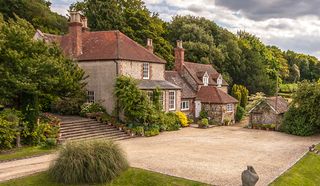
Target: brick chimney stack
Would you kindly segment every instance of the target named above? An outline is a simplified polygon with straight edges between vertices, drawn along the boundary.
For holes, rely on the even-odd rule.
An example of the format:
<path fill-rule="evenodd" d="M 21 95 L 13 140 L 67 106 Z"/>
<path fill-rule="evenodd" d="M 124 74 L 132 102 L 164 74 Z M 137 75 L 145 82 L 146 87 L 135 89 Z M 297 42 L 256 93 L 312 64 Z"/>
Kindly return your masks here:
<path fill-rule="evenodd" d="M 179 40 L 177 42 L 177 47 L 175 49 L 175 70 L 179 72 L 181 72 L 183 68 L 184 62 L 184 51 L 185 51 L 183 47 L 183 42 Z"/>
<path fill-rule="evenodd" d="M 153 40 L 149 38 L 147 40 L 147 44 L 146 48 L 151 52 L 153 53 L 154 49 L 153 44 Z"/>
<path fill-rule="evenodd" d="M 72 56 L 75 57 L 76 57 L 82 54 L 82 33 L 83 21 L 79 12 L 75 12 L 74 11 L 70 12 L 69 33 L 69 36 L 71 41 L 72 49 Z"/>

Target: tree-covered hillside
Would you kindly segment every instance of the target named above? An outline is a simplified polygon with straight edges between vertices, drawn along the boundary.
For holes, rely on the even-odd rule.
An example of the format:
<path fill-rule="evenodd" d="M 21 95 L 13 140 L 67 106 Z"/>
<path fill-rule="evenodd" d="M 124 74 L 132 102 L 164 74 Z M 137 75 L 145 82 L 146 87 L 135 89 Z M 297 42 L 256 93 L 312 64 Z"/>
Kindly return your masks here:
<path fill-rule="evenodd" d="M 25 19 L 32 24 L 34 28 L 42 30 L 44 32 L 55 34 L 67 33 L 67 18 L 56 13 L 51 11 L 50 8 L 51 4 L 50 1 L 44 0 L 0 0 L 0 12 L 4 17 L 5 20 L 8 20 L 10 18 L 15 18 L 15 14 L 21 18 Z"/>
<path fill-rule="evenodd" d="M 234 84 L 240 84 L 245 86 L 249 89 L 250 93 L 262 92 L 271 95 L 276 91 L 276 79 L 279 78 L 279 82 L 288 83 L 293 83 L 304 80 L 318 80 L 320 77 L 320 62 L 316 57 L 308 55 L 295 53 L 294 51 L 283 51 L 275 46 L 267 46 L 258 38 L 251 34 L 241 31 L 235 34 L 219 26 L 213 21 L 201 17 L 185 16 L 174 16 L 171 22 L 165 22 L 159 18 L 158 14 L 149 11 L 142 0 L 134 0 L 130 1 L 124 0 L 85 0 L 71 5 L 69 9 L 80 10 L 87 17 L 90 29 L 94 31 L 105 30 L 119 30 L 140 44 L 145 45 L 147 38 L 152 38 L 154 41 L 155 54 L 163 58 L 167 61 L 167 69 L 172 69 L 174 62 L 174 49 L 176 44 L 176 40 L 183 40 L 186 51 L 186 60 L 191 62 L 211 64 L 221 73 L 231 86 Z M 54 13 L 50 9 L 50 2 L 45 0 L 0 0 L 0 12 L 4 15 L 5 19 L 12 18 L 16 14 L 30 22 L 34 27 L 50 33 L 66 33 L 67 27 L 67 18 Z"/>

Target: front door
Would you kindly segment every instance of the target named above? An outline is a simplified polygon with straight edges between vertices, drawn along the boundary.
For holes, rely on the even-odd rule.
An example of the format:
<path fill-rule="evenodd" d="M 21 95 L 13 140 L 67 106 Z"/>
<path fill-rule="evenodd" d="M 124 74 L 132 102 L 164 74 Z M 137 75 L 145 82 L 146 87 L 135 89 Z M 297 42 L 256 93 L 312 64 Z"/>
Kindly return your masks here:
<path fill-rule="evenodd" d="M 201 109 L 201 102 L 199 101 L 195 101 L 195 116 L 197 119 L 200 115 Z"/>

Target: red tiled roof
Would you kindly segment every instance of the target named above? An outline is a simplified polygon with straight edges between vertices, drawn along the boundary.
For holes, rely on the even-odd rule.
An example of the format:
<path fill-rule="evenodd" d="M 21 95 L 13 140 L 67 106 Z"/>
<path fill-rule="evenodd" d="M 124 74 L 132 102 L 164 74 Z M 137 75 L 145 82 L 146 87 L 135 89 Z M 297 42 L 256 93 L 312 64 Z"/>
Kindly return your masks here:
<path fill-rule="evenodd" d="M 126 60 L 139 61 L 159 63 L 166 63 L 166 61 L 160 58 L 154 54 L 119 31 L 106 31 L 92 32 L 86 31 L 82 33 L 82 54 L 75 57 L 79 61 L 106 60 Z M 54 35 L 50 35 L 50 41 L 54 41 L 60 44 L 62 49 L 66 55 L 72 55 L 72 43 L 70 39 L 70 35 L 68 34 L 64 36 L 55 36 L 56 39 L 52 38 Z"/>
<path fill-rule="evenodd" d="M 213 68 L 211 64 L 204 64 L 188 62 L 184 62 L 184 66 L 191 75 L 195 80 L 198 84 L 203 85 L 202 78 L 206 71 L 207 72 L 210 78 L 209 79 L 209 85 L 217 85 L 216 81 L 220 74 Z M 226 81 L 224 79 L 222 85 L 228 86 L 226 85 L 228 85 Z"/>
<path fill-rule="evenodd" d="M 212 86 L 202 86 L 199 91 L 197 95 L 197 100 L 198 98 L 201 102 L 208 103 L 223 104 L 232 103 L 238 103 L 238 100 L 237 100 L 223 91 L 216 87 Z"/>
<path fill-rule="evenodd" d="M 165 79 L 170 82 L 176 85 L 177 85 L 182 88 L 182 98 L 194 98 L 196 97 L 196 93 L 195 92 L 191 87 L 187 81 L 181 77 L 177 71 L 165 71 Z"/>

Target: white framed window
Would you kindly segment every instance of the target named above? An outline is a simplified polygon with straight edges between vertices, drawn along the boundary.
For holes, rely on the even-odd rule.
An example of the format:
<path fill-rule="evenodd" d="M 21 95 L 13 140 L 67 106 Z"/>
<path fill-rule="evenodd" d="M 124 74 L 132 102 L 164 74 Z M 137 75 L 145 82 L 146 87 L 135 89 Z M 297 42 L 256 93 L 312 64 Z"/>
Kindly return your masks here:
<path fill-rule="evenodd" d="M 95 101 L 95 92 L 93 91 L 87 91 L 87 102 L 90 103 L 94 103 Z"/>
<path fill-rule="evenodd" d="M 218 87 L 221 87 L 222 85 L 222 76 L 220 74 L 217 80 Z"/>
<path fill-rule="evenodd" d="M 143 63 L 143 79 L 149 79 L 150 74 L 149 67 L 149 63 Z"/>
<path fill-rule="evenodd" d="M 175 110 L 176 108 L 175 109 L 176 104 L 174 103 L 176 103 L 176 99 L 175 96 L 176 98 L 175 91 L 169 91 L 169 110 Z"/>
<path fill-rule="evenodd" d="M 209 82 L 209 77 L 207 73 L 208 72 L 206 72 L 203 77 L 203 82 L 204 86 L 208 86 Z"/>
<path fill-rule="evenodd" d="M 227 106 L 227 112 L 233 112 L 233 104 L 227 104 L 226 108 Z"/>
<path fill-rule="evenodd" d="M 181 104 L 181 110 L 185 111 L 183 110 L 189 110 L 190 109 L 189 106 L 189 101 L 182 101 Z"/>

